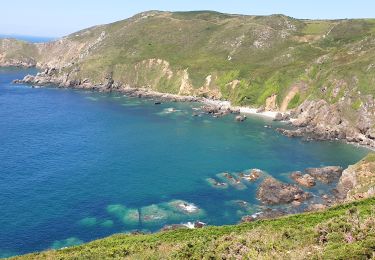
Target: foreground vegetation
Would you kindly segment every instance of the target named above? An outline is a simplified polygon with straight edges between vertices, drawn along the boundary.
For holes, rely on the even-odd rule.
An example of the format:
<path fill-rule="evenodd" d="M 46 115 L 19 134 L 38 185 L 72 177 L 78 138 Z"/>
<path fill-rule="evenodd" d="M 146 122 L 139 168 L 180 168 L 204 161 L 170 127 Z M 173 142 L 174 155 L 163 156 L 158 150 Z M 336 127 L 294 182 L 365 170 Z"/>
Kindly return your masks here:
<path fill-rule="evenodd" d="M 14 259 L 105 259 L 109 258 L 148 259 L 234 259 L 242 257 L 254 259 L 375 259 L 375 197 L 338 206 L 325 211 L 287 216 L 271 220 L 264 220 L 231 226 L 213 227 L 191 230 L 185 229 L 142 235 L 120 234 L 78 246 L 54 251 L 49 251 L 17 257 Z"/>

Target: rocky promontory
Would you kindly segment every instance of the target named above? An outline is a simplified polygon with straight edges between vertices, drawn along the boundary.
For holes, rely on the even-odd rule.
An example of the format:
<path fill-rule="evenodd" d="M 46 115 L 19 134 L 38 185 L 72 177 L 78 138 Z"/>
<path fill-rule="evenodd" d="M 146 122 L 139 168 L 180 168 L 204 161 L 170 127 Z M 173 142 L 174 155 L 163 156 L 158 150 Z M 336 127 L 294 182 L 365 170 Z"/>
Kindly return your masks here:
<path fill-rule="evenodd" d="M 364 146 L 375 147 L 375 132 L 373 127 L 375 123 L 375 119 L 374 115 L 375 109 L 375 101 L 372 97 L 368 96 L 366 102 L 362 104 L 358 111 L 348 111 L 348 109 L 351 105 L 345 98 L 334 105 L 328 103 L 324 100 L 307 100 L 292 112 L 293 119 L 291 123 L 296 129 L 285 129 L 279 128 L 278 131 L 284 135 L 291 137 L 304 137 L 310 140 L 344 140 L 351 143 L 357 143 Z"/>
<path fill-rule="evenodd" d="M 342 172 L 342 174 L 337 185 L 336 192 L 337 192 L 336 196 L 341 200 L 345 201 L 349 201 L 363 198 L 367 198 L 371 197 L 375 195 L 375 153 L 371 153 L 356 164 L 350 166 Z"/>

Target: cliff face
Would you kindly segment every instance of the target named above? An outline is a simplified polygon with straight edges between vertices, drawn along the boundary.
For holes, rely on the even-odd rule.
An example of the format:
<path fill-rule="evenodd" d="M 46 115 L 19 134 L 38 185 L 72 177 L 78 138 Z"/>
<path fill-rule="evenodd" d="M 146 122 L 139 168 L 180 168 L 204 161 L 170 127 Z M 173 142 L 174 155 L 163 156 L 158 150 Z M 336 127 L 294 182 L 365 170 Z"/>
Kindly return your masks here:
<path fill-rule="evenodd" d="M 341 198 L 348 201 L 356 200 L 364 198 L 369 198 L 375 196 L 375 154 L 372 153 L 354 165 L 350 166 L 344 170 L 342 175 L 337 186 L 338 193 Z"/>
<path fill-rule="evenodd" d="M 183 95 L 191 95 L 230 100 L 233 104 L 262 107 L 266 110 L 288 110 L 297 108 L 293 114 L 298 119 L 295 124 L 305 133 L 319 133 L 313 137 L 318 139 L 339 138 L 374 146 L 374 130 L 375 36 L 375 19 L 353 20 L 332 20 L 328 21 L 300 20 L 281 15 L 257 16 L 230 15 L 213 12 L 179 12 L 175 13 L 152 11 L 139 14 L 129 19 L 106 25 L 97 26 L 74 33 L 54 42 L 41 44 L 30 44 L 13 40 L 0 40 L 0 66 L 37 66 L 46 70 L 35 79 L 29 78 L 29 83 L 40 84 L 52 83 L 67 87 L 86 87 L 99 86 L 102 90 L 121 89 L 129 87 L 150 89 L 154 91 Z"/>

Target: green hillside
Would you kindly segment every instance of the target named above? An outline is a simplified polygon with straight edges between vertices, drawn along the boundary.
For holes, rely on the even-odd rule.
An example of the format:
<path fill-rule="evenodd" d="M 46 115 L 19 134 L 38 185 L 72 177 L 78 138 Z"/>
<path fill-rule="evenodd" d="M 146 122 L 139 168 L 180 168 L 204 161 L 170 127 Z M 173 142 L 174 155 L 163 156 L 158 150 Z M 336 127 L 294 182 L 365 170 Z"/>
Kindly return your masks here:
<path fill-rule="evenodd" d="M 38 44 L 38 48 L 9 48 L 4 53 L 5 59 L 14 56 L 29 56 L 39 62 L 39 66 L 57 67 L 60 75 L 67 75 L 72 79 L 78 80 L 89 79 L 96 84 L 102 83 L 108 75 L 121 84 L 136 87 L 148 87 L 161 92 L 201 95 L 231 100 L 234 104 L 258 106 L 264 105 L 267 98 L 273 94 L 277 95 L 277 106 L 281 107 L 285 98 L 294 86 L 293 92 L 285 102 L 292 109 L 308 98 L 322 98 L 331 103 L 337 102 L 348 92 L 353 95 L 351 103 L 354 110 L 361 106 L 361 101 L 365 95 L 374 93 L 375 71 L 375 19 L 351 20 L 300 20 L 282 15 L 260 16 L 231 15 L 208 11 L 192 12 L 168 12 L 150 11 L 135 16 L 129 19 L 106 25 L 97 26 L 74 33 L 51 44 Z M 289 104 L 296 92 L 298 96 Z"/>
<path fill-rule="evenodd" d="M 243 256 L 253 259 L 373 259 L 375 250 L 375 199 L 372 198 L 338 206 L 322 212 L 309 213 L 289 216 L 271 220 L 264 220 L 232 226 L 212 227 L 192 230 L 184 229 L 144 235 L 132 235 L 120 234 L 78 246 L 54 251 L 49 251 L 13 258 L 17 259 L 106 259 L 111 258 L 122 259 L 238 259 Z"/>

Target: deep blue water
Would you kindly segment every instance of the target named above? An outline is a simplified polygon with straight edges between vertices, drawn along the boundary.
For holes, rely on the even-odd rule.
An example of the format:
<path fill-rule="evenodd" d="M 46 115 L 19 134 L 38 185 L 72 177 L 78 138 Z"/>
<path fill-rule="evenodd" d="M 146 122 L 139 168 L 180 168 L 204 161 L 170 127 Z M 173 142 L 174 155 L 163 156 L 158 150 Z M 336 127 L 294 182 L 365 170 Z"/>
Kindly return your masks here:
<path fill-rule="evenodd" d="M 36 43 L 40 43 L 53 41 L 53 40 L 57 38 L 49 37 L 32 36 L 24 35 L 16 35 L 0 34 L 0 38 L 12 38 L 29 42 Z"/>
<path fill-rule="evenodd" d="M 0 256 L 19 254 L 50 248 L 56 248 L 91 240 L 115 233 L 133 230 L 157 230 L 167 223 L 179 223 L 199 219 L 213 225 L 236 223 L 243 215 L 259 211 L 255 197 L 256 184 L 245 185 L 243 191 L 232 187 L 222 190 L 211 187 L 206 180 L 224 171 L 234 172 L 254 168 L 259 168 L 284 181 L 290 181 L 285 173 L 310 167 L 328 165 L 340 165 L 344 167 L 357 161 L 366 154 L 367 150 L 336 142 L 304 142 L 299 139 L 291 139 L 278 134 L 274 130 L 265 128 L 264 124 L 276 124 L 262 117 L 251 117 L 243 123 L 236 123 L 233 116 L 214 118 L 208 116 L 192 117 L 192 108 L 200 104 L 170 103 L 155 106 L 153 101 L 128 98 L 120 94 L 108 94 L 52 88 L 33 88 L 21 85 L 11 85 L 10 81 L 36 71 L 6 68 L 0 71 Z M 197 215 L 187 215 L 177 211 L 169 203 L 180 200 L 193 203 L 202 210 Z M 159 216 L 159 220 L 138 222 L 137 211 L 144 215 Z M 249 202 L 251 206 L 242 210 L 230 201 L 239 199 Z M 172 107 L 180 111 L 172 113 L 165 113 Z"/>

